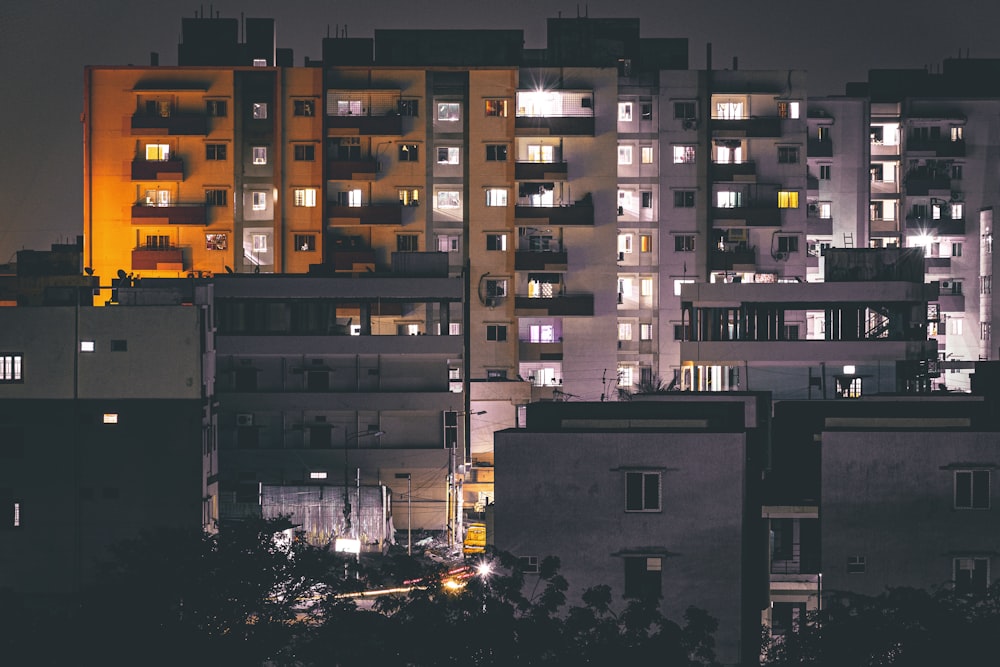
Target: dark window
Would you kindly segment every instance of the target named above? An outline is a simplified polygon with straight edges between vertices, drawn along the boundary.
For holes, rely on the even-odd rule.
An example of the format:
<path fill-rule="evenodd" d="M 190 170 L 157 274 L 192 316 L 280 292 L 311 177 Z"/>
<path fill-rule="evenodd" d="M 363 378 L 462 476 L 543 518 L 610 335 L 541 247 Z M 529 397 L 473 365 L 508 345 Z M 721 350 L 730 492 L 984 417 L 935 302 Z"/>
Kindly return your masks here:
<path fill-rule="evenodd" d="M 298 144 L 294 146 L 294 160 L 299 161 L 314 161 L 315 157 L 315 146 L 311 144 Z"/>
<path fill-rule="evenodd" d="M 847 556 L 846 572 L 849 574 L 865 574 L 867 566 L 866 556 Z"/>
<path fill-rule="evenodd" d="M 507 369 L 487 369 L 486 374 L 488 380 L 503 380 L 507 379 Z"/>
<path fill-rule="evenodd" d="M 641 120 L 652 120 L 652 110 L 653 108 L 652 103 L 645 102 L 640 104 L 641 112 Z"/>
<path fill-rule="evenodd" d="M 223 117 L 227 116 L 227 100 L 206 100 L 206 112 L 208 116 L 215 117 Z"/>
<path fill-rule="evenodd" d="M 778 146 L 778 163 L 783 164 L 795 164 L 799 162 L 799 148 L 796 146 Z"/>
<path fill-rule="evenodd" d="M 315 235 L 311 234 L 296 234 L 294 237 L 294 250 L 298 252 L 315 250 Z"/>
<path fill-rule="evenodd" d="M 220 207 L 225 207 L 227 204 L 227 192 L 223 189 L 209 189 L 205 191 L 205 202 L 207 206 Z"/>
<path fill-rule="evenodd" d="M 112 352 L 124 352 L 128 350 L 127 344 L 127 340 L 121 339 L 112 339 L 110 342 L 110 348 Z"/>
<path fill-rule="evenodd" d="M 321 370 L 305 370 L 307 390 L 313 392 L 321 392 L 329 390 L 329 372 L 325 369 Z"/>
<path fill-rule="evenodd" d="M 695 207 L 695 191 L 684 190 L 682 191 L 674 191 L 674 207 Z"/>
<path fill-rule="evenodd" d="M 986 590 L 989 582 L 989 562 L 987 558 L 954 558 L 954 582 L 955 592 L 963 594 L 980 593 Z"/>
<path fill-rule="evenodd" d="M 831 180 L 831 172 L 832 168 L 831 165 L 819 165 L 819 180 Z"/>
<path fill-rule="evenodd" d="M 418 100 L 413 99 L 409 100 L 398 100 L 398 109 L 400 116 L 416 117 L 418 114 Z"/>
<path fill-rule="evenodd" d="M 641 201 L 641 208 L 647 209 L 652 208 L 652 191 L 640 191 Z"/>
<path fill-rule="evenodd" d="M 260 488 L 257 482 L 242 481 L 236 486 L 235 501 L 238 503 L 258 504 L 260 500 Z"/>
<path fill-rule="evenodd" d="M 24 453 L 24 429 L 22 426 L 8 425 L 8 426 L 0 425 L 0 459 L 19 459 L 23 457 Z"/>
<path fill-rule="evenodd" d="M 954 474 L 954 505 L 956 509 L 990 509 L 990 470 L 956 470 Z"/>
<path fill-rule="evenodd" d="M 313 449 L 328 449 L 332 447 L 332 428 L 327 425 L 313 425 L 308 428 L 309 436 L 309 447 Z M 310 389 L 313 391 L 322 391 L 318 389 Z M 310 372 L 310 375 L 315 374 L 315 372 Z"/>
<path fill-rule="evenodd" d="M 419 158 L 419 148 L 417 144 L 401 144 L 399 147 L 399 160 L 402 162 L 416 162 Z"/>
<path fill-rule="evenodd" d="M 792 252 L 796 252 L 799 250 L 798 237 L 796 236 L 779 236 L 777 239 L 777 251 L 787 253 Z"/>
<path fill-rule="evenodd" d="M 489 341 L 503 342 L 507 340 L 507 325 L 487 325 L 486 338 Z"/>
<path fill-rule="evenodd" d="M 237 449 L 256 449 L 259 445 L 259 438 L 258 429 L 253 426 L 238 426 L 236 434 L 237 438 Z"/>
<path fill-rule="evenodd" d="M 311 117 L 315 116 L 315 102 L 311 100 L 293 100 L 293 112 L 295 116 L 307 117 Z"/>
<path fill-rule="evenodd" d="M 219 161 L 227 159 L 227 144 L 219 144 L 211 143 L 205 145 L 206 149 L 206 160 L 214 160 Z"/>
<path fill-rule="evenodd" d="M 490 251 L 506 251 L 506 234 L 486 234 L 486 249 Z"/>
<path fill-rule="evenodd" d="M 653 557 L 639 556 L 624 558 L 624 571 L 625 575 L 624 596 L 628 598 L 657 599 L 662 596 L 662 557 Z"/>
<path fill-rule="evenodd" d="M 660 492 L 661 472 L 626 472 L 626 511 L 634 512 L 655 511 L 660 511 Z"/>
<path fill-rule="evenodd" d="M 792 633 L 797 632 L 801 627 L 806 618 L 805 602 L 775 602 L 772 608 L 771 615 L 771 636 L 782 636 Z"/>
<path fill-rule="evenodd" d="M 674 325 L 674 340 L 678 340 L 683 341 L 691 340 L 690 331 L 690 326 L 677 324 L 678 325 Z"/>
<path fill-rule="evenodd" d="M 397 234 L 397 252 L 418 252 L 418 235 L 412 234 Z"/>
<path fill-rule="evenodd" d="M 682 252 L 693 252 L 695 249 L 695 235 L 678 235 L 673 238 L 675 238 L 675 251 Z"/>
<path fill-rule="evenodd" d="M 539 573 L 539 564 L 537 556 L 520 556 L 518 559 L 521 570 L 524 573 Z"/>
<path fill-rule="evenodd" d="M 507 161 L 508 147 L 506 144 L 498 144 L 496 145 L 486 145 L 486 161 Z"/>
<path fill-rule="evenodd" d="M 953 164 L 951 167 L 951 178 L 957 180 L 961 180 L 963 177 L 963 165 L 959 164 Z"/>
<path fill-rule="evenodd" d="M 258 373 L 256 369 L 252 368 L 238 368 L 234 374 L 234 389 L 238 392 L 245 392 L 256 391 L 257 387 L 257 377 Z"/>
<path fill-rule="evenodd" d="M 674 119 L 696 119 L 696 106 L 695 102 L 674 102 Z"/>

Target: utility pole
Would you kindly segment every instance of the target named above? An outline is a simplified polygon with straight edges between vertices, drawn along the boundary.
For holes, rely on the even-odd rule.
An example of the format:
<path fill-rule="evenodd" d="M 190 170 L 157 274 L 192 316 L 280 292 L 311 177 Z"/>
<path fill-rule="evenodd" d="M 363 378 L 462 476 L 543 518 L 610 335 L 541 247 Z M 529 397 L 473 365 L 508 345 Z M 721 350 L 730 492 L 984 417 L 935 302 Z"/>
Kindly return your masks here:
<path fill-rule="evenodd" d="M 395 478 L 400 479 L 405 478 L 407 481 L 407 538 L 408 555 L 412 555 L 412 504 L 411 481 L 411 473 L 407 472 L 408 473 L 396 473 Z"/>

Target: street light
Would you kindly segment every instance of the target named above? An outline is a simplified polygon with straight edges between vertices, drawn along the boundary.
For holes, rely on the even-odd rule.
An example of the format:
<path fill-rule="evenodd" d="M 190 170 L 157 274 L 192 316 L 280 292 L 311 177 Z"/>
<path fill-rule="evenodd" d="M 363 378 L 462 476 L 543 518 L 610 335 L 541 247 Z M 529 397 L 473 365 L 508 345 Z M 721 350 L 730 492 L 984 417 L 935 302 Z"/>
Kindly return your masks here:
<path fill-rule="evenodd" d="M 408 473 L 396 473 L 394 478 L 399 479 L 405 478 L 407 481 L 407 509 L 408 525 L 407 529 L 408 537 L 408 555 L 412 555 L 412 506 L 411 483 L 411 473 L 407 472 Z"/>

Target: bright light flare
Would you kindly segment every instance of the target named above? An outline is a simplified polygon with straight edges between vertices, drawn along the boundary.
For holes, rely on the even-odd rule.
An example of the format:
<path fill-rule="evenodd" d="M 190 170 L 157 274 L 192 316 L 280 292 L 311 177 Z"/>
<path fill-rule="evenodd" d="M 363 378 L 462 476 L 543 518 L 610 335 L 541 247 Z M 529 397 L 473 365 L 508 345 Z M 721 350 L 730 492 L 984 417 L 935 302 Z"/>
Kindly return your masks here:
<path fill-rule="evenodd" d="M 481 562 L 477 567 L 477 572 L 478 576 L 485 578 L 490 576 L 492 573 L 492 567 L 489 563 L 485 562 Z"/>

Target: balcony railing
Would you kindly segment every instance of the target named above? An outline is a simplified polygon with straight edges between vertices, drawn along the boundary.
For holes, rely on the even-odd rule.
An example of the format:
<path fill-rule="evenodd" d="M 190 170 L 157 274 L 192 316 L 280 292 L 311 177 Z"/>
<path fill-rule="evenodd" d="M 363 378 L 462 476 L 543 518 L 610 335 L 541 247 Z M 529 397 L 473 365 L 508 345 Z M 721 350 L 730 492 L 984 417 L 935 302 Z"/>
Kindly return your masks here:
<path fill-rule="evenodd" d="M 568 257 L 566 251 L 558 252 L 534 251 L 517 251 L 515 254 L 515 270 L 536 270 L 540 271 L 547 270 L 565 270 L 567 265 Z"/>
<path fill-rule="evenodd" d="M 729 119 L 714 118 L 710 121 L 713 134 L 718 133 L 751 137 L 782 137 L 781 119 L 777 117 L 759 117 L 761 118 Z"/>
<path fill-rule="evenodd" d="M 131 134 L 136 135 L 206 135 L 208 131 L 208 121 L 206 116 L 202 114 L 173 114 L 165 116 L 155 114 L 137 113 L 132 116 L 131 123 Z"/>
<path fill-rule="evenodd" d="M 723 207 L 713 207 L 713 220 L 742 220 L 749 226 L 780 226 L 780 210 L 772 204 L 768 206 L 752 204 L 748 206 L 727 208 Z"/>
<path fill-rule="evenodd" d="M 914 138 L 912 137 L 906 140 L 906 150 L 909 152 L 929 152 L 933 153 L 938 157 L 964 157 L 966 154 L 966 146 L 964 140 L 951 141 L 950 139 L 934 139 Z"/>
<path fill-rule="evenodd" d="M 515 178 L 519 180 L 566 180 L 568 171 L 566 162 L 553 162 L 549 163 L 541 162 L 515 162 Z"/>
<path fill-rule="evenodd" d="M 388 204 L 368 204 L 360 206 L 349 206 L 337 204 L 329 204 L 328 209 L 329 224 L 333 226 L 370 225 L 399 225 L 402 221 L 402 205 L 398 203 Z"/>
<path fill-rule="evenodd" d="M 541 343 L 525 341 L 519 341 L 519 357 L 520 361 L 557 361 L 563 359 L 563 347 L 562 342 Z"/>
<path fill-rule="evenodd" d="M 807 157 L 832 157 L 833 152 L 832 141 L 828 139 L 823 140 L 815 139 L 809 139 L 807 143 Z"/>
<path fill-rule="evenodd" d="M 929 195 L 931 190 L 950 191 L 951 187 L 951 181 L 949 176 L 943 175 L 934 175 L 917 172 L 908 174 L 904 182 L 906 194 L 910 196 L 925 196 Z"/>
<path fill-rule="evenodd" d="M 372 158 L 359 160 L 332 160 L 327 162 L 327 178 L 331 180 L 358 180 L 367 181 L 374 180 L 377 172 L 377 162 Z"/>
<path fill-rule="evenodd" d="M 178 158 L 159 161 L 137 159 L 132 161 L 131 170 L 131 180 L 167 180 L 178 181 L 183 180 L 183 161 Z"/>
<path fill-rule="evenodd" d="M 594 226 L 594 211 L 593 204 L 588 200 L 582 200 L 566 206 L 537 206 L 515 205 L 515 219 L 530 219 L 534 224 L 541 225 L 570 226 Z"/>
<path fill-rule="evenodd" d="M 385 136 L 397 136 L 402 135 L 402 117 L 394 112 L 390 112 L 385 115 L 377 116 L 355 115 L 334 115 L 326 117 L 326 126 L 330 133 L 337 136 L 358 135 Z"/>
<path fill-rule="evenodd" d="M 374 270 L 376 259 L 375 251 L 370 249 L 359 249 L 339 250 L 335 249 L 330 251 L 327 256 L 327 265 L 335 271 L 352 272 L 361 272 L 369 269 Z"/>
<path fill-rule="evenodd" d="M 549 316 L 594 316 L 594 299 L 592 294 L 583 294 L 579 295 L 562 295 L 549 298 L 536 298 L 525 296 L 515 296 L 515 313 L 522 316 L 536 315 Z"/>
<path fill-rule="evenodd" d="M 594 136 L 595 130 L 595 124 L 593 116 L 569 116 L 553 117 L 531 116 L 516 116 L 515 125 L 516 134 L 520 136 Z"/>
<path fill-rule="evenodd" d="M 207 208 L 205 204 L 191 204 L 147 205 L 143 203 L 137 203 L 132 206 L 131 211 L 132 224 L 141 224 L 146 225 L 159 224 L 182 225 L 207 225 Z"/>
<path fill-rule="evenodd" d="M 132 250 L 131 263 L 131 271 L 165 270 L 184 271 L 183 249 L 170 247 L 166 248 L 158 248 L 140 247 Z"/>
<path fill-rule="evenodd" d="M 905 228 L 911 230 L 918 230 L 924 232 L 928 232 L 934 230 L 940 235 L 961 235 L 965 233 L 965 219 L 954 219 L 942 216 L 941 218 L 935 219 L 925 216 L 910 214 L 905 217 Z"/>
<path fill-rule="evenodd" d="M 713 180 L 718 181 L 728 181 L 737 176 L 754 176 L 756 173 L 756 167 L 754 161 L 747 161 L 740 163 L 717 163 L 713 162 L 711 167 Z"/>

